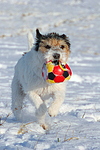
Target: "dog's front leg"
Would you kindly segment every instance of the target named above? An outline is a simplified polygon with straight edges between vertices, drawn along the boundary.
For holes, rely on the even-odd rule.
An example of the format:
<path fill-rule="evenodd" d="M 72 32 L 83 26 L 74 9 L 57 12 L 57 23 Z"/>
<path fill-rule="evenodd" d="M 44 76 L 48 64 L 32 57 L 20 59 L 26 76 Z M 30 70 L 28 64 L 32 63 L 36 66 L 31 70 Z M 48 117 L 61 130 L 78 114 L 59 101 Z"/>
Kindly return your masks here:
<path fill-rule="evenodd" d="M 36 115 L 38 116 L 42 116 L 46 113 L 47 109 L 46 105 L 45 104 L 39 95 L 33 91 L 29 91 L 31 92 L 28 92 L 29 98 L 32 103 L 36 105 L 35 106 L 37 110 L 36 111 Z"/>
<path fill-rule="evenodd" d="M 45 117 L 47 109 L 46 105 L 38 94 L 33 91 L 29 91 L 28 94 L 30 101 L 34 104 L 35 104 L 36 109 L 36 113 L 35 113 L 39 123 L 43 126 L 44 129 L 46 129 L 45 121 Z"/>
<path fill-rule="evenodd" d="M 54 92 L 53 99 L 54 100 L 51 105 L 48 109 L 48 112 L 51 117 L 53 117 L 57 116 L 59 109 L 64 100 L 65 94 L 64 92 L 59 92 L 59 91 L 55 93 Z"/>

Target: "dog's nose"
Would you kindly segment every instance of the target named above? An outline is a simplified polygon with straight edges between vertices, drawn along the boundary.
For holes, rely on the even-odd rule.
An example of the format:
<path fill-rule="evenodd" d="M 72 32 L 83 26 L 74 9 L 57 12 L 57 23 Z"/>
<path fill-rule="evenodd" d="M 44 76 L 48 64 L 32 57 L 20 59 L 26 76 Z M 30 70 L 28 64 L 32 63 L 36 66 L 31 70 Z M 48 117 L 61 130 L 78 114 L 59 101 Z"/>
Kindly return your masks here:
<path fill-rule="evenodd" d="M 56 53 L 55 52 L 53 56 L 55 60 L 56 59 L 59 59 L 60 58 L 60 54 Z"/>

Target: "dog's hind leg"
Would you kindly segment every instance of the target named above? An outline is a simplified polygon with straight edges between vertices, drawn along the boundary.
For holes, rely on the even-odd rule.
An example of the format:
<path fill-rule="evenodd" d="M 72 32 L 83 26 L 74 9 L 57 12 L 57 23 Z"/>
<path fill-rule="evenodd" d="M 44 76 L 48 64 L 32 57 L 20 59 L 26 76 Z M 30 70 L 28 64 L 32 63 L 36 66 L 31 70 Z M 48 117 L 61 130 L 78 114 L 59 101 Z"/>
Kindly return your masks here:
<path fill-rule="evenodd" d="M 19 120 L 21 119 L 21 111 L 23 103 L 23 98 L 24 100 L 25 94 L 23 92 L 22 87 L 18 80 L 14 77 L 12 83 L 12 110 L 14 114 L 18 121 Z"/>

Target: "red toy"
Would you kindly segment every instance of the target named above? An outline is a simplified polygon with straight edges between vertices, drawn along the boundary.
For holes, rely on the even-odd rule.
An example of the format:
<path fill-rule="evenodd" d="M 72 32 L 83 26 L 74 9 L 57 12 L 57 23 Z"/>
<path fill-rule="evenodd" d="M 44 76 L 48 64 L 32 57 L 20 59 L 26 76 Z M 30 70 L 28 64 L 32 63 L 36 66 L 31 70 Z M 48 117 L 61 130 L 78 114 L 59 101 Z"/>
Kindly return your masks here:
<path fill-rule="evenodd" d="M 58 83 L 63 82 L 70 79 L 70 78 L 72 74 L 70 67 L 66 64 L 68 63 L 63 64 L 59 61 L 53 61 L 55 62 L 50 61 L 48 62 L 46 62 L 43 66 L 42 71 L 42 75 L 45 81 L 49 83 Z"/>

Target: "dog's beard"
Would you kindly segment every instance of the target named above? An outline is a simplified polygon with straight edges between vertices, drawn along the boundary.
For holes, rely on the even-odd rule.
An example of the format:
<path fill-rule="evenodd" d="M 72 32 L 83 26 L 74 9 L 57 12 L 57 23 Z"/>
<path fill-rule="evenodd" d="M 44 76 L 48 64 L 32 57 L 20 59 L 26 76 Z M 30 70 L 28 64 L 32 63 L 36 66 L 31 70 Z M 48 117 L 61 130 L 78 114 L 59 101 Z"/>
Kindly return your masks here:
<path fill-rule="evenodd" d="M 65 52 L 56 51 L 52 50 L 47 51 L 44 55 L 44 57 L 46 61 L 51 61 L 49 60 L 53 61 L 58 60 L 62 62 L 63 63 L 65 63 L 67 61 L 68 57 Z M 52 56 L 56 53 L 60 54 L 60 58 L 58 59 L 56 59 Z"/>

